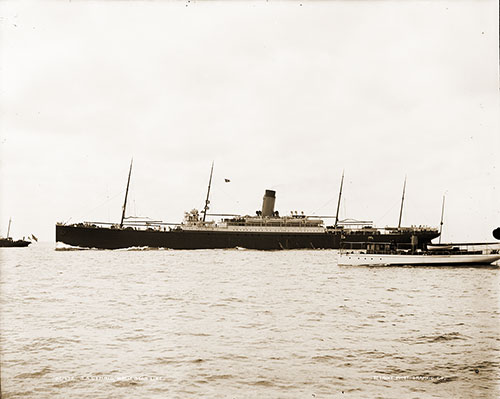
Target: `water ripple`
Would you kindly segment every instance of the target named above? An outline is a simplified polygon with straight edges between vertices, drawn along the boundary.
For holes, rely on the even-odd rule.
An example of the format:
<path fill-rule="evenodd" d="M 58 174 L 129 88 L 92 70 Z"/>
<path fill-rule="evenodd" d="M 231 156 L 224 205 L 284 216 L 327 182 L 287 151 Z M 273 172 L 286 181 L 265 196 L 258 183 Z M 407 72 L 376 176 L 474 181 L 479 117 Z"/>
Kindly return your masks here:
<path fill-rule="evenodd" d="M 335 263 L 336 251 L 282 251 L 268 252 L 231 250 L 167 251 L 136 249 L 129 251 L 54 251 L 52 247 L 38 244 L 21 251 L 1 251 L 1 340 L 2 398 L 35 397 L 127 398 L 131 395 L 155 399 L 167 397 L 304 398 L 359 397 L 367 398 L 432 397 L 499 397 L 500 359 L 498 269 L 442 268 L 340 268 Z"/>

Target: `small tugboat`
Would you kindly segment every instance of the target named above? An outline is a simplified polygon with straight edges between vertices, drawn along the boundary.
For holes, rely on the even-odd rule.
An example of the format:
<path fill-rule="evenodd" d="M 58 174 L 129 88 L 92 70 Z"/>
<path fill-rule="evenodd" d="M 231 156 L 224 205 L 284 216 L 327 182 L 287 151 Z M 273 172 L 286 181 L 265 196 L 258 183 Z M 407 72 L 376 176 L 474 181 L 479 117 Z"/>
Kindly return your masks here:
<path fill-rule="evenodd" d="M 17 240 L 13 240 L 10 236 L 10 229 L 12 220 L 10 218 L 8 227 L 7 236 L 6 238 L 1 238 L 0 236 L 0 247 L 26 247 L 31 244 L 31 241 L 28 241 L 23 239 Z"/>

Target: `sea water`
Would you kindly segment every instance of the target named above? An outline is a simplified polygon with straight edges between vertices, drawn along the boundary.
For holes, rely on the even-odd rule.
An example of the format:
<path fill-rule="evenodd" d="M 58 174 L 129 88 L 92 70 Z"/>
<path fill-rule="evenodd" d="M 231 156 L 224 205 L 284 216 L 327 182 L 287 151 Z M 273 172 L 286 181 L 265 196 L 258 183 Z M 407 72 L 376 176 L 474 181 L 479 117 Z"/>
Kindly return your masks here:
<path fill-rule="evenodd" d="M 55 250 L 55 244 L 34 244 L 27 248 L 3 248 L 0 253 L 1 271 L 1 386 L 3 398 L 188 398 L 495 398 L 500 397 L 499 268 L 445 267 L 339 267 L 336 262 L 337 252 L 332 250 L 261 251 L 245 250 L 207 250 L 185 251 L 157 250 Z"/>

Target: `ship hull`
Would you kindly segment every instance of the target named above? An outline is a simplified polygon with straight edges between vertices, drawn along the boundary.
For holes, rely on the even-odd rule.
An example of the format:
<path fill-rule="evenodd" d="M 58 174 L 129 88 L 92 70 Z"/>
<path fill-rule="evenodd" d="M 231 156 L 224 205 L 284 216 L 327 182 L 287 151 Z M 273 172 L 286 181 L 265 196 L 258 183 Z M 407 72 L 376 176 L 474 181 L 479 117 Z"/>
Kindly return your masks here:
<path fill-rule="evenodd" d="M 347 238 L 349 242 L 366 242 L 368 236 L 366 232 L 347 232 L 343 231 L 307 232 L 255 232 L 204 230 L 191 230 L 175 229 L 167 231 L 149 230 L 120 229 L 71 225 L 56 225 L 56 241 L 73 246 L 102 249 L 115 249 L 135 247 L 145 247 L 179 249 L 219 249 L 240 247 L 249 249 L 266 250 L 299 249 L 340 249 L 341 239 Z M 391 241 L 397 244 L 402 243 L 411 243 L 411 235 L 417 235 L 419 246 L 429 242 L 439 234 L 430 231 L 417 233 L 405 232 L 372 235 L 369 240 L 374 243 Z"/>

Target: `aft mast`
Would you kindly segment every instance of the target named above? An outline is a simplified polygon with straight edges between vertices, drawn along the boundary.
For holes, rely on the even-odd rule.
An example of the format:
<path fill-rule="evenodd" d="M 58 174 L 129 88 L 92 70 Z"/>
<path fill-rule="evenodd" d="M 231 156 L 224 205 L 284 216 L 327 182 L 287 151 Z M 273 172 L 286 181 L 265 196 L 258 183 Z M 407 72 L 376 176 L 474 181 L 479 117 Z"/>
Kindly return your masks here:
<path fill-rule="evenodd" d="M 338 223 L 339 210 L 340 208 L 342 192 L 344 177 L 344 171 L 343 169 L 342 175 L 340 189 L 339 193 L 338 202 L 335 219 L 334 228 L 336 228 Z"/>
<path fill-rule="evenodd" d="M 406 185 L 406 181 L 407 179 L 405 175 L 405 177 L 403 189 L 401 204 L 400 211 L 398 226 L 398 228 L 399 230 L 401 226 L 402 216 L 403 208 L 405 192 Z"/>
<path fill-rule="evenodd" d="M 209 202 L 209 197 L 211 186 L 213 172 L 214 162 L 212 162 L 211 170 L 210 175 L 207 193 L 205 204 L 203 212 L 203 222 L 205 222 L 208 209 L 209 209 L 209 205 L 210 201 Z"/>
<path fill-rule="evenodd" d="M 440 224 L 439 235 L 439 245 L 441 242 L 441 236 L 443 223 L 444 213 L 445 201 L 445 197 L 443 194 L 442 208 Z"/>
<path fill-rule="evenodd" d="M 11 222 L 11 218 L 9 218 L 9 222 L 8 226 L 7 237 L 5 238 L 9 238 L 10 232 Z"/>
<path fill-rule="evenodd" d="M 120 229 L 121 227 L 122 229 L 125 216 L 127 200 L 129 188 L 131 174 L 133 161 L 133 157 L 131 160 L 130 167 L 129 171 L 127 184 L 124 202 L 122 209 L 122 215 L 120 225 Z"/>

